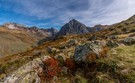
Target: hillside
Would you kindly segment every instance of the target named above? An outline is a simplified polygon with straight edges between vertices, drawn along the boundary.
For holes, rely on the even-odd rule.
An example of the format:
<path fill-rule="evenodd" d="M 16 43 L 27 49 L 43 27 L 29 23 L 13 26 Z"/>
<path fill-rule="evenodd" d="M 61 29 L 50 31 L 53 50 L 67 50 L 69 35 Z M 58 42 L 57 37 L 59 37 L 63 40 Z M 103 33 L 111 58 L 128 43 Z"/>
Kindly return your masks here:
<path fill-rule="evenodd" d="M 14 23 L 7 23 L 3 25 L 0 28 L 0 57 L 1 57 L 14 54 L 21 52 L 23 52 L 27 50 L 32 48 L 32 47 L 36 45 L 36 42 L 46 37 L 48 37 L 56 33 L 57 32 L 53 29 L 40 29 L 36 27 L 26 27 L 22 25 Z"/>
<path fill-rule="evenodd" d="M 4 83 L 25 83 L 36 83 L 34 82 L 43 83 L 49 82 L 64 83 L 74 83 L 72 82 L 79 83 L 134 83 L 135 81 L 135 48 L 135 33 L 134 31 L 135 27 L 135 23 L 134 16 L 129 19 L 113 25 L 112 24 L 110 28 L 104 30 L 75 36 L 72 35 L 64 37 L 61 37 L 55 40 L 46 42 L 43 44 L 39 46 L 25 52 L 20 53 L 2 58 L 0 60 L 0 74 L 1 82 Z"/>

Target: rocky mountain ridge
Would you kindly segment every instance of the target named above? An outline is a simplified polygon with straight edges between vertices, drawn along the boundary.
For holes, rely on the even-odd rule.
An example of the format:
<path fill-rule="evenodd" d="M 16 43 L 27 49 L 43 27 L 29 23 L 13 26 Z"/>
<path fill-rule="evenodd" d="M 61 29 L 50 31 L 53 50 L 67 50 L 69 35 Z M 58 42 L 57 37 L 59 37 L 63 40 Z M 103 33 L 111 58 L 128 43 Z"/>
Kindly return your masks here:
<path fill-rule="evenodd" d="M 105 29 L 109 28 L 109 26 L 107 25 L 96 25 L 93 27 L 88 27 L 84 24 L 74 19 L 71 20 L 63 26 L 61 28 L 58 34 L 57 33 L 57 37 L 68 35 L 72 35 L 77 34 L 75 35 L 90 33 L 88 32 L 93 32 Z"/>
<path fill-rule="evenodd" d="M 48 36 L 51 36 L 57 33 L 59 31 L 54 28 L 50 28 L 46 29 L 41 28 L 41 29 L 35 26 L 31 27 L 28 27 L 20 24 L 14 23 L 6 23 L 2 25 L 2 26 L 6 28 L 14 30 L 12 29 L 22 30 L 26 30 L 24 31 L 30 32 L 34 34 L 36 34 L 40 36 L 46 36 L 44 37 Z"/>

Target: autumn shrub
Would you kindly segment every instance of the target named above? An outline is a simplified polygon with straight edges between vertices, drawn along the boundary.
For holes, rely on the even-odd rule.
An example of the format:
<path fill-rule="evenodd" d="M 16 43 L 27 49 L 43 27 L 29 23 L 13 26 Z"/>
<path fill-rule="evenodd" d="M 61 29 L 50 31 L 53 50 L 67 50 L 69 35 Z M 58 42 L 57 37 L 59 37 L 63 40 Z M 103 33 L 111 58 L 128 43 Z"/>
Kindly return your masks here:
<path fill-rule="evenodd" d="M 90 62 L 88 61 L 92 62 L 96 61 L 97 58 L 102 58 L 106 57 L 109 50 L 109 48 L 107 47 L 103 47 L 102 51 L 100 51 L 98 57 L 96 53 L 88 53 L 86 56 L 86 61 L 87 61 Z"/>
<path fill-rule="evenodd" d="M 58 71 L 59 73 L 61 69 L 60 69 L 58 60 L 57 60 L 53 58 L 48 58 L 47 60 L 43 61 L 45 66 L 43 68 L 43 73 L 45 74 L 44 77 L 45 79 L 50 81 L 50 80 L 54 79 L 52 78 L 58 74 Z"/>
<path fill-rule="evenodd" d="M 73 59 L 67 58 L 65 62 L 66 66 L 67 67 L 69 68 L 67 69 L 73 70 L 75 67 L 75 63 Z"/>
<path fill-rule="evenodd" d="M 106 57 L 109 50 L 109 48 L 107 47 L 103 47 L 102 52 L 101 50 L 99 54 L 100 56 L 102 58 Z"/>
<path fill-rule="evenodd" d="M 87 56 L 86 59 L 86 61 L 95 61 L 97 59 L 97 55 L 94 53 L 89 53 L 85 56 Z"/>

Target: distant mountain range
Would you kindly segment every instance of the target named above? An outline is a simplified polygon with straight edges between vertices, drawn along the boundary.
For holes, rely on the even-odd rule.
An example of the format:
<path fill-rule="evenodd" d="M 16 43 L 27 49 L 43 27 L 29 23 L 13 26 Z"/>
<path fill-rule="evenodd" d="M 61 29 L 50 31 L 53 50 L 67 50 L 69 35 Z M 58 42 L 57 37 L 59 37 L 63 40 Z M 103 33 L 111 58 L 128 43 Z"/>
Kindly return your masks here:
<path fill-rule="evenodd" d="M 35 26 L 31 27 L 28 27 L 20 24 L 14 23 L 5 23 L 3 26 L 3 27 L 14 30 L 14 29 L 19 30 L 23 30 L 34 34 L 40 37 L 52 36 L 53 35 L 57 33 L 59 31 L 54 28 L 42 29 L 44 28 L 41 29 Z"/>
<path fill-rule="evenodd" d="M 12 54 L 26 50 L 29 48 L 30 48 L 37 42 L 38 45 L 44 43 L 45 41 L 52 40 L 58 38 L 62 36 L 75 35 L 83 34 L 91 32 L 93 32 L 105 29 L 109 27 L 110 26 L 104 25 L 97 25 L 93 27 L 88 27 L 84 24 L 74 19 L 71 20 L 63 26 L 62 27 L 59 31 L 54 28 L 47 28 L 49 29 L 39 28 L 35 26 L 31 27 L 28 27 L 20 24 L 14 23 L 6 23 L 2 25 L 1 24 L 0 33 L 0 46 L 1 44 L 0 48 L 1 52 L 0 50 L 0 56 Z M 5 51 L 6 49 L 6 53 Z"/>
<path fill-rule="evenodd" d="M 93 32 L 105 29 L 109 27 L 108 25 L 97 25 L 93 27 L 88 27 L 84 24 L 74 19 L 71 20 L 63 26 L 62 27 L 59 32 L 58 31 L 57 37 L 68 35 L 77 34 L 83 34 L 91 32 Z"/>
<path fill-rule="evenodd" d="M 86 34 L 86 33 L 98 31 L 106 29 L 110 27 L 109 25 L 96 25 L 93 27 L 89 27 L 82 23 L 74 19 L 71 20 L 63 26 L 62 27 L 59 32 L 54 35 L 50 37 L 45 38 L 39 41 L 38 44 L 41 44 L 46 41 L 51 40 L 58 38 L 62 36 L 75 35 Z"/>

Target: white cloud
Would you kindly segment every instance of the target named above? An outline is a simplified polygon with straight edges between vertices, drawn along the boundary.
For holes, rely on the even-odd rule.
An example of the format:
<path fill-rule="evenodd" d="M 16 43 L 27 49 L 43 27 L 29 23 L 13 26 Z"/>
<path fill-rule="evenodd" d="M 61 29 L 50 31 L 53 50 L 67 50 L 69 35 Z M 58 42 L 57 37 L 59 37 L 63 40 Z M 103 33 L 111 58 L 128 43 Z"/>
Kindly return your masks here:
<path fill-rule="evenodd" d="M 46 25 L 61 26 L 67 22 L 71 19 L 75 18 L 76 19 L 80 21 L 89 26 L 92 26 L 96 24 L 111 24 L 119 22 L 126 19 L 135 14 L 135 0 L 78 0 L 64 0 L 66 1 L 60 0 L 13 0 L 17 3 L 15 4 L 19 4 L 21 7 L 13 9 L 18 13 L 22 13 L 29 16 L 33 16 L 35 20 L 40 20 L 51 19 L 48 23 L 42 24 L 45 22 L 42 22 L 36 25 Z"/>

